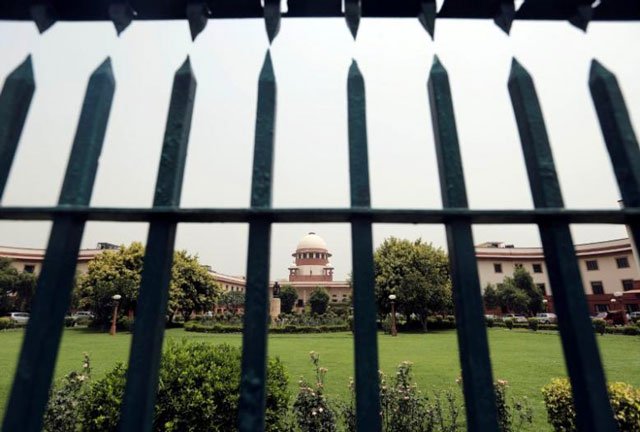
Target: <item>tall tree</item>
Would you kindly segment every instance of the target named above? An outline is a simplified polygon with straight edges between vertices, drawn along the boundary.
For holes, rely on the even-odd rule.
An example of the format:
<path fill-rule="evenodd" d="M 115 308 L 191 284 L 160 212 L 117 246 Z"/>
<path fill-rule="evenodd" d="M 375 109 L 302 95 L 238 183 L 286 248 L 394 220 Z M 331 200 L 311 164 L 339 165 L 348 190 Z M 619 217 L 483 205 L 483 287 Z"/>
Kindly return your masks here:
<path fill-rule="evenodd" d="M 497 292 L 498 301 L 501 307 L 509 312 L 518 313 L 527 313 L 529 299 L 526 293 L 516 285 L 513 278 L 509 277 L 505 277 L 502 285 L 498 287 Z"/>
<path fill-rule="evenodd" d="M 375 275 L 375 290 L 379 315 L 385 315 L 390 312 L 390 302 L 388 297 L 391 293 L 396 295 L 397 311 L 408 317 L 413 316 L 417 317 L 425 331 L 427 330 L 427 317 L 431 314 L 449 311 L 452 307 L 452 298 L 450 274 L 447 255 L 443 250 L 421 240 L 411 241 L 390 237 L 383 242 L 374 253 Z"/>
<path fill-rule="evenodd" d="M 279 297 L 281 301 L 281 313 L 291 313 L 296 301 L 297 301 L 298 297 L 297 291 L 290 285 L 284 285 L 281 289 Z"/>
<path fill-rule="evenodd" d="M 528 297 L 527 307 L 529 314 L 534 315 L 539 312 L 543 311 L 544 307 L 543 302 L 544 296 L 540 289 L 536 286 L 530 273 L 523 267 L 516 267 L 516 268 L 513 274 L 513 281 L 516 287 L 523 291 Z"/>
<path fill-rule="evenodd" d="M 499 305 L 499 300 L 497 291 L 495 286 L 489 283 L 485 288 L 483 295 L 484 302 L 486 309 L 496 309 Z"/>
<path fill-rule="evenodd" d="M 117 294 L 121 295 L 119 311 L 123 314 L 135 309 L 141 278 L 144 255 L 144 247 L 141 243 L 135 242 L 128 247 L 122 246 L 117 250 L 106 250 L 89 263 L 88 272 L 80 277 L 78 285 L 80 307 L 92 310 L 95 315 L 97 324 L 108 324 L 113 312 L 113 295 Z M 180 312 L 189 316 L 193 311 L 210 309 L 217 298 L 220 288 L 211 275 L 199 263 L 196 256 L 190 256 L 184 251 L 179 251 L 174 254 L 172 270 L 172 278 L 169 289 L 169 300 L 166 315 L 170 317 Z"/>
<path fill-rule="evenodd" d="M 37 276 L 31 273 L 18 271 L 12 264 L 11 260 L 7 258 L 0 258 L 0 313 L 4 313 L 12 311 L 29 311 L 31 307 L 31 303 L 34 295 L 37 283 Z"/>

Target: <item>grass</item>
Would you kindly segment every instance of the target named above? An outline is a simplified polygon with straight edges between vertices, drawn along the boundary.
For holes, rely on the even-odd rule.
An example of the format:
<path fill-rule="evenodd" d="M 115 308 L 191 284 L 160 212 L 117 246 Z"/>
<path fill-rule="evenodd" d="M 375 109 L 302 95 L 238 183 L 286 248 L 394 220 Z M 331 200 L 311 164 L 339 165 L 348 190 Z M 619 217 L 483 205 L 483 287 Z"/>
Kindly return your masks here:
<path fill-rule="evenodd" d="M 509 381 L 509 395 L 529 397 L 534 411 L 534 426 L 528 430 L 550 430 L 539 389 L 553 378 L 566 375 L 560 340 L 556 332 L 532 332 L 525 330 L 498 329 L 489 329 L 490 347 L 495 378 Z M 405 360 L 412 361 L 415 380 L 423 391 L 456 388 L 455 379 L 460 376 L 456 335 L 453 330 L 426 334 L 401 334 L 396 338 L 380 334 L 378 339 L 380 367 L 388 375 L 392 375 L 397 364 Z M 319 352 L 321 365 L 329 370 L 326 381 L 327 395 L 340 398 L 347 398 L 349 377 L 353 376 L 353 336 L 349 333 L 303 335 L 272 335 L 269 340 L 269 354 L 282 358 L 290 377 L 289 387 L 294 395 L 301 375 L 311 381 L 312 373 L 309 351 Z M 81 366 L 83 351 L 91 355 L 94 378 L 99 378 L 116 363 L 127 361 L 131 334 L 121 333 L 114 337 L 81 329 L 67 329 L 64 334 L 56 370 L 57 378 Z M 626 381 L 636 387 L 640 386 L 640 338 L 627 336 L 607 335 L 597 337 L 608 381 Z M 3 415 L 23 335 L 23 330 L 0 331 L 0 408 Z M 186 332 L 181 329 L 171 329 L 166 332 L 167 339 L 185 338 L 213 343 L 225 343 L 241 346 L 241 336 L 234 334 L 216 335 Z"/>

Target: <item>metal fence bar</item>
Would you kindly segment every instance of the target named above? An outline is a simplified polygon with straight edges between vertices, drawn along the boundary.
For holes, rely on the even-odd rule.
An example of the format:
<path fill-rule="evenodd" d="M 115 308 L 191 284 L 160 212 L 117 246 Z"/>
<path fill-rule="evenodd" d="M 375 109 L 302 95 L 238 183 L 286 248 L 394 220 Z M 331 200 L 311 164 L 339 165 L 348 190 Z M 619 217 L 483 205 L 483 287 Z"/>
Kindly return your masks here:
<path fill-rule="evenodd" d="M 29 55 L 6 79 L 0 97 L 0 201 L 2 197 L 13 161 L 35 88 L 31 58 Z"/>
<path fill-rule="evenodd" d="M 626 106 L 615 75 L 594 60 L 591 67 L 589 85 L 601 128 L 614 170 L 625 207 L 640 207 L 640 152 L 637 139 L 632 126 Z M 640 245 L 640 223 L 633 222 L 629 224 L 631 233 L 636 246 Z"/>
<path fill-rule="evenodd" d="M 141 282 L 136 311 L 136 318 L 127 374 L 127 380 L 123 402 L 120 430 L 135 432 L 152 430 L 153 418 L 166 316 L 168 295 L 174 251 L 176 228 L 176 221 L 152 221 L 149 230 Z M 155 191 L 154 206 L 179 206 L 186 157 L 197 83 L 192 71 L 188 57 L 175 75 Z"/>
<path fill-rule="evenodd" d="M 382 430 L 380 413 L 376 317 L 377 313 L 374 290 L 373 247 L 371 221 L 366 217 L 352 218 L 351 228 L 352 246 L 354 322 L 355 371 L 357 426 L 357 430 L 362 432 Z M 366 121 L 366 110 L 364 81 L 356 62 L 352 61 L 348 76 L 348 118 L 349 154 L 351 207 L 366 208 L 370 207 L 370 199 Z"/>
<path fill-rule="evenodd" d="M 252 432 L 265 430 L 267 341 L 269 302 L 269 283 L 270 249 L 271 222 L 257 216 L 249 224 L 249 234 L 245 307 L 243 334 L 242 367 L 239 408 L 239 431 L 244 432 Z M 267 51 L 259 79 L 251 196 L 251 208 L 271 208 L 276 110 L 276 82 L 269 51 Z"/>
<path fill-rule="evenodd" d="M 604 374 L 591 322 L 589 318 L 587 303 L 577 263 L 571 234 L 567 223 L 563 221 L 551 221 L 538 224 L 549 276 L 568 373 L 571 381 L 577 419 L 578 431 L 616 431 L 616 427 L 608 398 Z M 541 109 L 532 79 L 526 70 L 514 59 L 512 65 L 508 86 L 521 140 L 534 203 L 536 207 L 563 207 L 563 201 Z"/>
<path fill-rule="evenodd" d="M 54 218 L 48 245 L 32 308 L 31 317 L 28 324 L 3 424 L 3 432 L 36 432 L 41 430 L 43 412 L 46 405 L 66 312 L 69 304 L 79 249 L 85 225 L 85 218 L 69 215 L 62 215 Z M 90 77 L 58 205 L 88 205 L 90 200 L 111 106 L 115 85 L 110 61 L 108 58 Z"/>
<path fill-rule="evenodd" d="M 477 268 L 471 225 L 468 221 L 461 221 L 446 223 L 446 230 L 453 289 L 460 361 L 461 365 L 467 422 L 467 430 L 472 431 L 498 431 L 498 427 L 490 357 L 484 315 L 483 301 Z M 443 208 L 457 207 L 462 208 L 468 207 L 464 177 L 449 81 L 447 72 L 436 56 L 428 80 L 428 90 L 439 171 Z"/>

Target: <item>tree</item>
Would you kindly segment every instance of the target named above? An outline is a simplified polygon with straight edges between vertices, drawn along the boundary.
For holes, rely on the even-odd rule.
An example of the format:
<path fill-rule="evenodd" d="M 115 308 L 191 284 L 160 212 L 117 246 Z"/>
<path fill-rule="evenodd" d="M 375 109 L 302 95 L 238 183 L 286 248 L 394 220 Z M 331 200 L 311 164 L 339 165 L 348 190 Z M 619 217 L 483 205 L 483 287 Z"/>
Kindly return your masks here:
<path fill-rule="evenodd" d="M 173 317 L 176 313 L 181 312 L 185 321 L 189 318 L 194 311 L 202 311 L 211 310 L 215 304 L 219 294 L 219 286 L 206 269 L 199 262 L 196 256 L 189 255 L 184 251 L 179 251 L 174 254 L 168 309 L 169 315 Z"/>
<path fill-rule="evenodd" d="M 244 307 L 245 299 L 245 295 L 243 292 L 235 291 L 228 291 L 223 293 L 218 304 L 222 306 L 227 310 L 231 310 L 234 314 L 237 314 L 239 309 Z"/>
<path fill-rule="evenodd" d="M 312 313 L 321 314 L 325 314 L 330 299 L 329 295 L 323 287 L 317 286 L 311 294 L 309 298 L 309 305 L 310 303 Z"/>
<path fill-rule="evenodd" d="M 37 278 L 34 274 L 25 272 L 19 272 L 16 268 L 12 266 L 12 261 L 7 258 L 0 258 L 0 313 L 4 313 L 17 310 L 20 311 L 29 311 L 31 307 L 31 303 L 34 295 L 37 283 Z"/>
<path fill-rule="evenodd" d="M 483 295 L 484 303 L 486 309 L 496 309 L 499 305 L 499 300 L 497 291 L 494 285 L 489 283 L 485 288 Z"/>
<path fill-rule="evenodd" d="M 284 285 L 280 290 L 281 310 L 282 313 L 291 313 L 296 301 L 297 301 L 298 297 L 297 291 L 290 285 Z"/>
<path fill-rule="evenodd" d="M 390 302 L 388 298 L 389 294 L 396 294 L 397 311 L 408 317 L 414 315 L 420 322 L 425 332 L 429 314 L 446 312 L 452 308 L 452 297 L 448 258 L 443 250 L 421 240 L 411 241 L 389 237 L 376 250 L 374 254 L 375 278 L 375 290 L 379 315 L 384 316 L 390 312 Z"/>
<path fill-rule="evenodd" d="M 498 305 L 504 309 L 511 312 L 533 315 L 543 310 L 543 294 L 538 287 L 534 284 L 533 279 L 526 269 L 517 266 L 512 277 L 505 277 L 502 283 L 497 290 Z"/>
<path fill-rule="evenodd" d="M 530 315 L 533 315 L 544 310 L 543 300 L 544 298 L 543 294 L 540 289 L 536 286 L 530 273 L 523 267 L 516 267 L 516 268 L 513 274 L 513 279 L 515 286 L 524 292 L 528 296 L 527 308 Z"/>
<path fill-rule="evenodd" d="M 89 264 L 87 273 L 81 276 L 78 283 L 79 301 L 80 307 L 92 310 L 97 324 L 105 325 L 110 322 L 113 311 L 113 295 L 117 294 L 121 295 L 119 311 L 123 314 L 130 310 L 135 310 L 143 266 L 144 247 L 141 243 L 135 242 L 128 247 L 122 246 L 117 250 L 108 250 L 96 256 Z M 190 315 L 194 310 L 204 310 L 212 307 L 220 290 L 219 286 L 208 272 L 199 264 L 196 256 L 190 256 L 183 250 L 174 253 L 167 311 L 167 315 L 172 317 L 179 312 Z"/>
<path fill-rule="evenodd" d="M 516 286 L 513 279 L 509 277 L 505 277 L 502 285 L 497 290 L 497 295 L 500 306 L 509 312 L 518 313 L 526 313 L 528 308 L 528 303 L 529 299 L 525 292 Z"/>

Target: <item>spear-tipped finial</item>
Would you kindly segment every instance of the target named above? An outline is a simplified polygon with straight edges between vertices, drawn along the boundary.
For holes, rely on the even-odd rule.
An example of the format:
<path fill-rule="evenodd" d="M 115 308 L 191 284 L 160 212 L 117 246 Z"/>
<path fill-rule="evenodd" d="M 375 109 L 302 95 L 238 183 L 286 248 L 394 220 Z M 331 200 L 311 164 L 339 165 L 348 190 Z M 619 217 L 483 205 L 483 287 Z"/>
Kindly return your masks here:
<path fill-rule="evenodd" d="M 118 36 L 128 27 L 134 18 L 137 14 L 135 11 L 127 1 L 116 0 L 109 5 L 108 14 L 116 29 Z"/>
<path fill-rule="evenodd" d="M 435 0 L 422 0 L 420 10 L 418 17 L 419 21 L 423 27 L 429 34 L 432 40 L 434 39 L 435 27 L 436 13 L 437 15 Z"/>
<path fill-rule="evenodd" d="M 186 10 L 186 14 L 189 24 L 192 41 L 194 41 L 199 34 L 203 31 L 206 26 L 211 13 L 206 3 L 206 2 L 198 0 L 190 0 L 187 5 Z"/>
<path fill-rule="evenodd" d="M 514 1 L 512 0 L 502 0 L 499 4 L 497 8 L 496 12 L 494 16 L 494 20 L 495 24 L 507 34 L 509 34 L 516 13 Z"/>
<path fill-rule="evenodd" d="M 578 5 L 573 15 L 569 18 L 569 22 L 576 27 L 586 32 L 589 23 L 593 16 L 593 9 L 590 2 Z"/>
<path fill-rule="evenodd" d="M 44 33 L 48 29 L 56 22 L 56 14 L 54 8 L 49 0 L 42 0 L 34 3 L 30 7 L 30 14 L 32 19 L 35 23 L 37 27 L 40 34 Z"/>
<path fill-rule="evenodd" d="M 281 21 L 281 9 L 280 0 L 264 0 L 264 17 L 266 30 L 268 38 L 271 44 L 275 38 L 278 34 L 280 29 Z"/>
<path fill-rule="evenodd" d="M 355 41 L 357 35 L 361 14 L 361 4 L 360 0 L 345 0 L 345 12 L 344 10 L 347 25 Z"/>

